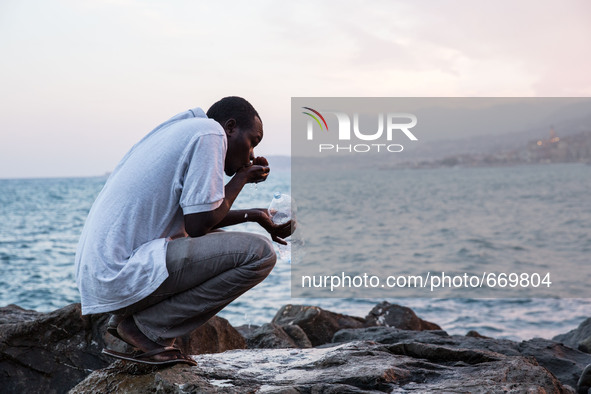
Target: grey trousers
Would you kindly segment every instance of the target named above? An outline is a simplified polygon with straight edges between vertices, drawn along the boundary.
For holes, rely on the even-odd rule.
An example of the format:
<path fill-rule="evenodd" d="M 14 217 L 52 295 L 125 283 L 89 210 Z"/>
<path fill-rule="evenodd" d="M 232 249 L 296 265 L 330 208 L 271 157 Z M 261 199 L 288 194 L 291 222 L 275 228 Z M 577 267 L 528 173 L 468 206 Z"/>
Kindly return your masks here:
<path fill-rule="evenodd" d="M 249 233 L 218 231 L 196 238 L 181 238 L 170 241 L 167 248 L 166 261 L 169 276 L 156 291 L 144 299 L 128 307 L 112 312 L 113 314 L 127 316 L 132 315 L 137 326 L 149 339 L 162 345 L 170 345 L 176 337 L 184 335 L 203 324 L 235 299 L 265 279 L 274 267 L 276 260 L 276 255 L 270 240 L 261 235 Z"/>

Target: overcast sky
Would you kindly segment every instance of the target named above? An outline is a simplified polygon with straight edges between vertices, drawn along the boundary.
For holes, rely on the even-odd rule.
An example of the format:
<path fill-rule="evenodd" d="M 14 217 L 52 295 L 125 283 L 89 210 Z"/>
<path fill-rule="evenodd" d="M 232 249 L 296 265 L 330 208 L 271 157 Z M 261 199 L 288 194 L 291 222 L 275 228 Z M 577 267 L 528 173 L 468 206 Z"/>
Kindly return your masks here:
<path fill-rule="evenodd" d="M 263 120 L 266 135 L 257 154 L 289 154 L 290 100 L 291 96 L 591 96 L 591 1 L 484 1 L 462 0 L 432 1 L 209 1 L 71 0 L 57 1 L 0 0 L 0 178 L 99 175 L 112 170 L 124 153 L 149 130 L 178 112 L 200 105 L 205 109 L 222 96 L 241 95 L 255 105 Z"/>

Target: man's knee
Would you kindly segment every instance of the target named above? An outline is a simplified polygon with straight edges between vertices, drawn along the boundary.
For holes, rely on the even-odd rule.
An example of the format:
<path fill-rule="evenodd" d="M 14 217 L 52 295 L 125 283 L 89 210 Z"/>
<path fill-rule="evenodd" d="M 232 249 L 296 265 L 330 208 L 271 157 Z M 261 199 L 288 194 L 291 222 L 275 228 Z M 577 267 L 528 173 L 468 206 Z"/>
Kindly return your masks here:
<path fill-rule="evenodd" d="M 266 237 L 258 235 L 255 235 L 258 245 L 260 264 L 261 270 L 270 272 L 273 268 L 277 260 L 277 256 L 271 241 Z"/>

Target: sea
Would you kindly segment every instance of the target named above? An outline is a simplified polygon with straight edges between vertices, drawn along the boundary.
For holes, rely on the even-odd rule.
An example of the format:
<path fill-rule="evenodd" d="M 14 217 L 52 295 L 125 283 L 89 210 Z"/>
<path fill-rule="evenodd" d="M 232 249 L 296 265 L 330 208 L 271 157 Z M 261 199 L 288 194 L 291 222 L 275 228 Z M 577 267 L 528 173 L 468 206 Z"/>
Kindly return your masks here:
<path fill-rule="evenodd" d="M 79 178 L 0 179 L 0 306 L 15 304 L 23 308 L 47 312 L 81 300 L 74 279 L 74 259 L 78 240 L 88 212 L 107 176 Z M 472 180 L 478 180 L 478 190 L 486 196 L 486 209 L 490 212 L 507 212 L 507 201 L 515 200 L 516 192 L 527 202 L 527 209 L 538 217 L 546 238 L 538 241 L 547 245 L 547 251 L 558 250 L 560 258 L 567 262 L 566 269 L 571 270 L 575 288 L 586 288 L 591 252 L 591 166 L 580 163 L 477 168 L 447 168 L 384 171 L 384 177 L 396 177 L 398 184 L 408 183 L 419 197 L 423 211 L 440 210 L 441 201 L 448 201 L 469 211 L 481 208 L 482 201 L 469 192 L 458 192 L 458 184 L 473 185 Z M 232 325 L 259 325 L 270 322 L 280 307 L 287 304 L 315 305 L 334 312 L 363 317 L 379 302 L 385 301 L 411 307 L 419 317 L 436 323 L 449 333 L 463 335 L 473 329 L 486 336 L 516 340 L 524 340 L 536 337 L 548 338 L 570 331 L 591 315 L 591 300 L 582 292 L 580 298 L 536 297 L 516 298 L 291 298 L 291 265 L 286 257 L 280 259 L 267 279 L 225 308 L 219 315 L 229 320 Z M 291 194 L 291 173 L 289 169 L 273 171 L 265 183 L 245 185 L 233 208 L 267 208 L 275 191 Z M 527 238 L 517 238 L 507 243 L 507 234 L 514 232 L 509 221 L 498 221 L 494 230 L 481 235 L 475 247 L 490 261 L 507 261 L 506 256 L 513 251 L 532 249 Z M 421 245 L 421 255 L 443 251 L 429 251 L 430 246 L 445 249 L 443 255 L 458 261 L 475 258 L 463 245 L 474 244 L 474 237 L 468 233 L 457 233 L 455 241 L 448 232 L 429 233 L 429 242 L 424 242 L 424 232 L 405 233 L 405 241 Z M 228 229 L 266 234 L 257 224 L 249 223 Z M 417 218 L 410 214 L 397 217 L 411 226 Z M 537 258 L 543 259 L 548 253 L 543 251 Z M 356 253 L 357 258 L 364 259 L 363 254 Z"/>

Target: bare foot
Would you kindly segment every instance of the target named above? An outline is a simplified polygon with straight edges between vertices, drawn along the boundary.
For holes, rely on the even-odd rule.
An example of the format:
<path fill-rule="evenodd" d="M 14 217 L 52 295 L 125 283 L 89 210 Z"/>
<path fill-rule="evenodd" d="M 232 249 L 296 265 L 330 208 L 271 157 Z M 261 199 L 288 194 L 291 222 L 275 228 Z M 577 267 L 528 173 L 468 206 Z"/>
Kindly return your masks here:
<path fill-rule="evenodd" d="M 121 321 L 117 327 L 117 332 L 122 339 L 129 344 L 136 347 L 145 352 L 147 352 L 160 349 L 166 346 L 170 346 L 174 343 L 174 339 L 170 341 L 170 344 L 165 345 L 161 345 L 151 340 L 141 332 L 135 323 L 132 316 L 129 316 Z M 166 360 L 170 358 L 163 355 L 156 355 L 153 359 L 160 360 Z"/>

